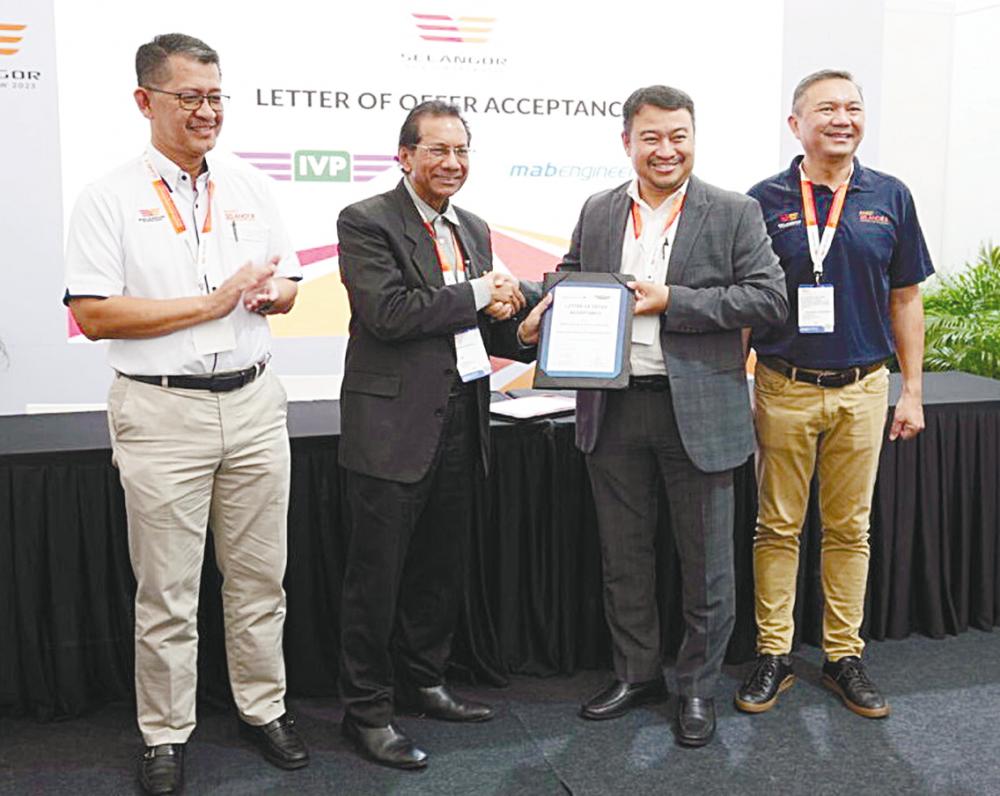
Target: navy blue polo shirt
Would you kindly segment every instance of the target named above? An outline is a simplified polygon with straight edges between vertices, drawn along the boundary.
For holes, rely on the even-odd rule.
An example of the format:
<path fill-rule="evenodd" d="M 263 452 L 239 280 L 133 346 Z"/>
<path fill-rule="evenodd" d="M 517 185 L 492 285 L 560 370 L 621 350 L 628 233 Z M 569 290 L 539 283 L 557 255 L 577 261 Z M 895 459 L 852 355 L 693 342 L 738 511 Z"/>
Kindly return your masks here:
<path fill-rule="evenodd" d="M 752 344 L 759 355 L 778 356 L 797 366 L 816 369 L 841 369 L 888 359 L 895 351 L 889 312 L 889 290 L 921 283 L 934 271 L 909 190 L 898 179 L 861 165 L 856 158 L 840 221 L 832 246 L 824 261 L 823 282 L 834 285 L 835 329 L 830 334 L 800 334 L 798 330 L 798 285 L 815 283 L 803 213 L 799 166 L 803 156 L 797 156 L 788 169 L 753 186 L 748 193 L 760 203 L 773 248 L 785 272 L 790 314 L 783 325 L 753 329 Z M 827 186 L 813 184 L 819 230 L 823 231 L 834 194 Z"/>

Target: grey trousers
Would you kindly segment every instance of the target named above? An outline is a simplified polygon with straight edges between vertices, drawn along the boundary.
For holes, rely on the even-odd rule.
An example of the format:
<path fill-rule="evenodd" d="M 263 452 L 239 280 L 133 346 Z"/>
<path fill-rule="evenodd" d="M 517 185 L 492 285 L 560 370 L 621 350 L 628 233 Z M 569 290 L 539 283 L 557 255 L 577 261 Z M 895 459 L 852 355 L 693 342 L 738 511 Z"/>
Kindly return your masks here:
<path fill-rule="evenodd" d="M 605 612 L 612 639 L 614 672 L 620 681 L 634 683 L 654 679 L 662 674 L 661 638 L 657 594 L 656 528 L 658 480 L 665 486 L 675 543 L 681 564 L 685 634 L 677 658 L 675 673 L 681 696 L 712 696 L 735 619 L 733 544 L 734 503 L 732 470 L 707 474 L 694 467 L 683 448 L 674 417 L 670 391 L 631 389 L 610 393 L 596 449 L 586 459 L 596 506 L 602 553 Z"/>

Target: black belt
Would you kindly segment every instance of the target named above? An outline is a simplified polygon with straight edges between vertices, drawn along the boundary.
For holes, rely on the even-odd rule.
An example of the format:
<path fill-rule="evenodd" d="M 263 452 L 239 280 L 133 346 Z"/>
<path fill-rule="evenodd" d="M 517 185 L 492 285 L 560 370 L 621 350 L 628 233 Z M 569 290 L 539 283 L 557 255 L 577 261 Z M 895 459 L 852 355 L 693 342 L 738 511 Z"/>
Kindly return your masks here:
<path fill-rule="evenodd" d="M 778 357 L 766 356 L 759 356 L 759 361 L 767 367 L 793 380 L 811 384 L 822 387 L 837 388 L 843 387 L 857 382 L 885 365 L 885 361 L 879 361 L 865 365 L 857 366 L 844 369 L 824 370 L 807 369 L 798 367 Z"/>
<path fill-rule="evenodd" d="M 174 388 L 205 390 L 213 392 L 229 392 L 240 388 L 252 382 L 263 373 L 268 362 L 264 360 L 244 370 L 205 375 L 177 375 L 165 376 L 120 374 L 127 378 L 140 382 L 153 385 Z"/>
<path fill-rule="evenodd" d="M 647 375 L 643 376 L 631 376 L 629 379 L 629 389 L 652 391 L 664 391 L 669 390 L 670 385 L 668 376 L 663 375 Z"/>

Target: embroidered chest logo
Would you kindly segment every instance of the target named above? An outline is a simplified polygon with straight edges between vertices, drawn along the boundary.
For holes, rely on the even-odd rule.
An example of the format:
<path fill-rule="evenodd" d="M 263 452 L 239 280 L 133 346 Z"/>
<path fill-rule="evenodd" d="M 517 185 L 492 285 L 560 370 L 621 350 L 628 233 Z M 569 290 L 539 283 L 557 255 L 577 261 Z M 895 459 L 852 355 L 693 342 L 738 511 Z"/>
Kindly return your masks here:
<path fill-rule="evenodd" d="M 788 227 L 801 225 L 802 221 L 800 212 L 795 211 L 782 214 L 778 218 L 777 229 L 783 229 Z"/>
<path fill-rule="evenodd" d="M 231 210 L 227 210 L 224 212 L 225 220 L 229 222 L 242 222 L 242 223 L 255 221 L 255 213 L 251 212 L 246 212 Z"/>
<path fill-rule="evenodd" d="M 138 211 L 138 222 L 155 222 L 162 221 L 165 217 L 165 216 L 161 208 L 140 208 Z"/>
<path fill-rule="evenodd" d="M 873 210 L 859 210 L 859 221 L 863 223 L 870 223 L 884 225 L 891 225 L 890 219 L 885 215 Z"/>

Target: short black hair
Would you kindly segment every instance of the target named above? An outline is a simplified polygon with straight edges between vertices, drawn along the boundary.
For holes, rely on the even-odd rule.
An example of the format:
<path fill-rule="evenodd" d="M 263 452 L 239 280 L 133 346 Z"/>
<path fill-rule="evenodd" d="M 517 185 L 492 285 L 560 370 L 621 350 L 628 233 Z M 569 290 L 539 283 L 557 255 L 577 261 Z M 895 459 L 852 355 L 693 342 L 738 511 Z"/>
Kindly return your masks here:
<path fill-rule="evenodd" d="M 816 83 L 828 80 L 836 79 L 850 81 L 857 89 L 863 101 L 863 89 L 850 72 L 845 70 L 824 69 L 812 73 L 800 80 L 793 93 L 792 106 L 792 113 L 797 115 L 800 111 L 800 101 L 807 90 Z"/>
<path fill-rule="evenodd" d="M 147 86 L 157 83 L 164 83 L 170 79 L 168 60 L 171 55 L 182 55 L 196 60 L 204 64 L 214 64 L 218 67 L 220 62 L 218 53 L 204 42 L 194 37 L 178 33 L 156 35 L 153 40 L 140 46 L 136 53 L 135 63 L 138 86 Z"/>
<path fill-rule="evenodd" d="M 631 133 L 632 123 L 635 116 L 644 105 L 651 105 L 666 110 L 686 109 L 692 118 L 692 129 L 694 125 L 695 114 L 693 101 L 687 93 L 678 89 L 662 85 L 654 85 L 638 89 L 631 94 L 625 102 L 622 110 L 624 131 L 627 135 Z"/>
<path fill-rule="evenodd" d="M 416 105 L 408 114 L 401 128 L 399 136 L 399 148 L 405 147 L 411 149 L 420 142 L 419 120 L 425 116 L 432 116 L 436 117 L 445 116 L 457 118 L 463 125 L 469 142 L 471 142 L 471 133 L 468 125 L 457 106 L 438 100 L 429 100 Z"/>

